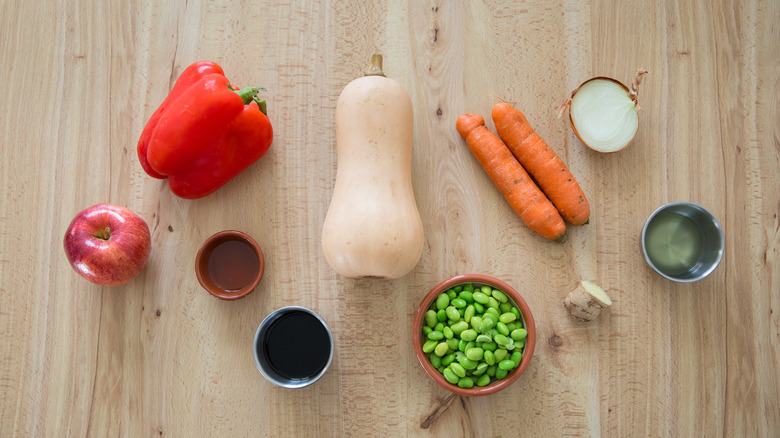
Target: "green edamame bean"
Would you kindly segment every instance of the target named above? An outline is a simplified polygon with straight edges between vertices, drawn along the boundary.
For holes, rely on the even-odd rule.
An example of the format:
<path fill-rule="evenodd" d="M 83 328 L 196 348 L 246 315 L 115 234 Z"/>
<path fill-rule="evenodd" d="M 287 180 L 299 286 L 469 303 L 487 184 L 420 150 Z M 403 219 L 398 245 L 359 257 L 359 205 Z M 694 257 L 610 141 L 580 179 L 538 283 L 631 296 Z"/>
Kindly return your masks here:
<path fill-rule="evenodd" d="M 447 320 L 447 318 L 446 311 L 443 309 L 441 309 L 437 311 L 437 319 L 439 322 L 443 322 Z"/>
<path fill-rule="evenodd" d="M 465 310 L 463 317 L 464 321 L 468 323 L 469 323 L 471 319 L 475 314 L 475 310 L 473 305 L 468 305 Z"/>
<path fill-rule="evenodd" d="M 506 326 L 510 331 L 510 332 L 515 330 L 515 329 L 519 328 L 519 327 L 516 322 L 513 322 L 506 324 Z"/>
<path fill-rule="evenodd" d="M 490 296 L 492 293 L 492 288 L 489 286 L 482 286 L 480 289 L 482 293 L 483 293 L 488 296 Z"/>
<path fill-rule="evenodd" d="M 489 350 L 485 350 L 483 354 L 483 359 L 487 365 L 493 365 L 496 363 L 495 358 L 493 352 Z"/>
<path fill-rule="evenodd" d="M 493 338 L 489 335 L 483 334 L 479 334 L 476 339 L 476 341 L 477 343 L 481 343 L 492 342 Z"/>
<path fill-rule="evenodd" d="M 442 332 L 438 331 L 433 331 L 427 335 L 428 339 L 432 340 L 436 340 L 436 341 L 440 340 L 444 338 L 444 334 Z"/>
<path fill-rule="evenodd" d="M 500 321 L 496 324 L 496 328 L 499 333 L 505 336 L 509 336 L 510 335 L 510 331 L 506 325 L 506 324 Z"/>
<path fill-rule="evenodd" d="M 485 312 L 484 305 L 483 305 L 479 303 L 475 302 L 474 304 L 476 313 L 479 314 L 481 314 Z"/>
<path fill-rule="evenodd" d="M 454 362 L 456 357 L 454 353 L 451 353 L 441 358 L 441 365 L 445 367 L 449 366 L 450 364 Z"/>
<path fill-rule="evenodd" d="M 518 341 L 525 339 L 527 336 L 527 330 L 522 328 L 521 328 L 513 330 L 510 334 L 510 336 L 513 340 Z"/>
<path fill-rule="evenodd" d="M 466 346 L 468 342 L 468 341 L 465 340 L 460 338 L 458 346 L 458 350 L 461 352 L 465 352 Z"/>
<path fill-rule="evenodd" d="M 477 316 L 473 316 L 470 322 L 471 326 L 474 330 L 481 331 L 480 326 L 482 322 L 483 321 L 481 317 Z"/>
<path fill-rule="evenodd" d="M 478 379 L 476 383 L 477 386 L 482 387 L 487 386 L 490 382 L 490 376 L 487 374 L 482 374 Z"/>
<path fill-rule="evenodd" d="M 459 363 L 455 362 L 449 365 L 449 368 L 459 377 L 465 377 L 466 375 L 466 370 Z"/>
<path fill-rule="evenodd" d="M 487 343 L 482 343 L 481 348 L 486 351 L 495 351 L 498 347 L 498 345 L 494 342 L 485 342 Z"/>
<path fill-rule="evenodd" d="M 446 309 L 450 302 L 450 299 L 447 293 L 442 293 L 437 297 L 436 302 L 436 306 L 438 310 Z"/>
<path fill-rule="evenodd" d="M 427 325 L 422 328 L 423 335 L 427 337 L 427 335 L 433 331 L 434 330 L 430 327 L 428 327 Z"/>
<path fill-rule="evenodd" d="M 449 347 L 450 349 L 454 351 L 458 349 L 458 347 L 460 340 L 456 338 L 453 337 L 452 339 L 448 339 L 445 341 Z"/>
<path fill-rule="evenodd" d="M 513 352 L 510 356 L 510 360 L 512 360 L 516 365 L 518 367 L 522 359 L 522 354 L 523 353 L 518 350 Z"/>
<path fill-rule="evenodd" d="M 514 362 L 513 361 L 509 359 L 505 359 L 498 363 L 499 369 L 507 371 L 512 370 L 516 366 Z"/>
<path fill-rule="evenodd" d="M 446 291 L 447 294 L 449 299 L 452 300 L 452 299 L 457 297 L 457 293 L 452 289 L 450 289 Z"/>
<path fill-rule="evenodd" d="M 469 377 L 464 377 L 460 379 L 459 379 L 458 383 L 457 383 L 459 387 L 469 389 L 467 388 L 472 388 L 474 385 L 473 379 Z"/>
<path fill-rule="evenodd" d="M 508 313 L 504 313 L 500 315 L 499 320 L 500 322 L 507 323 L 513 322 L 516 318 L 516 317 L 513 313 L 509 312 Z"/>
<path fill-rule="evenodd" d="M 486 369 L 490 366 L 485 363 L 486 362 L 483 362 L 479 363 L 476 369 L 472 371 L 472 375 L 474 376 L 478 376 L 482 374 L 488 370 Z"/>
<path fill-rule="evenodd" d="M 468 303 L 473 303 L 474 301 L 472 292 L 468 291 L 461 291 L 458 297 L 464 300 Z"/>
<path fill-rule="evenodd" d="M 434 368 L 438 368 L 437 369 L 441 367 L 442 358 L 433 354 L 429 354 L 428 356 L 431 363 L 434 367 Z"/>
<path fill-rule="evenodd" d="M 516 348 L 523 348 L 525 345 L 525 340 L 520 340 L 522 341 L 518 341 L 515 345 L 518 347 Z"/>
<path fill-rule="evenodd" d="M 475 302 L 484 305 L 488 304 L 489 300 L 489 296 L 482 292 L 473 292 L 472 296 Z"/>
<path fill-rule="evenodd" d="M 509 339 L 512 343 L 508 344 L 504 346 L 503 346 L 506 350 L 511 351 L 513 351 L 516 347 L 516 346 L 513 342 L 513 340 Z"/>
<path fill-rule="evenodd" d="M 465 346 L 464 353 L 469 349 L 474 348 L 476 345 L 474 341 L 468 341 Z"/>
<path fill-rule="evenodd" d="M 497 363 L 503 360 L 507 357 L 508 352 L 504 349 L 498 349 L 493 352 L 493 353 Z"/>
<path fill-rule="evenodd" d="M 464 368 L 467 370 L 473 370 L 478 366 L 478 362 L 470 360 L 465 356 L 464 356 L 459 359 L 458 358 L 458 363 Z"/>
<path fill-rule="evenodd" d="M 484 333 L 491 329 L 494 325 L 495 322 L 490 318 L 484 318 L 480 324 L 479 329 L 479 331 Z"/>
<path fill-rule="evenodd" d="M 451 305 L 452 305 L 457 308 L 463 308 L 467 306 L 467 305 L 466 301 L 460 298 L 455 298 L 451 300 Z"/>
<path fill-rule="evenodd" d="M 449 319 L 455 321 L 461 320 L 461 316 L 457 309 L 453 306 L 448 306 L 446 309 L 446 314 Z"/>
<path fill-rule="evenodd" d="M 467 322 L 463 321 L 458 321 L 450 327 L 453 333 L 456 335 L 460 336 L 460 335 L 464 330 L 468 329 L 469 325 Z"/>
<path fill-rule="evenodd" d="M 441 342 L 436 345 L 434 352 L 437 356 L 442 357 L 449 351 L 449 347 L 446 342 Z"/>
<path fill-rule="evenodd" d="M 422 349 L 424 353 L 429 353 L 433 352 L 438 344 L 438 342 L 434 340 L 427 340 L 423 345 Z"/>
<path fill-rule="evenodd" d="M 461 332 L 460 336 L 461 340 L 469 341 L 473 341 L 475 340 L 477 336 L 477 332 L 472 329 L 468 329 Z"/>
<path fill-rule="evenodd" d="M 489 306 L 487 307 L 493 308 L 497 310 L 499 309 L 499 303 L 496 299 L 491 296 L 492 297 L 489 297 L 487 305 Z"/>
<path fill-rule="evenodd" d="M 451 368 L 450 369 L 449 367 L 444 369 L 443 374 L 445 378 L 449 383 L 453 384 L 457 384 L 458 380 L 459 382 L 459 377 L 453 372 Z"/>
<path fill-rule="evenodd" d="M 517 307 L 513 307 L 510 311 L 511 313 L 515 314 L 515 315 L 519 320 L 520 316 L 520 313 L 518 308 Z"/>
<path fill-rule="evenodd" d="M 473 361 L 481 361 L 483 358 L 483 354 L 484 352 L 482 348 L 476 347 L 471 347 L 473 348 L 468 348 L 465 352 L 467 358 Z"/>
<path fill-rule="evenodd" d="M 428 310 L 425 315 L 425 320 L 428 327 L 433 327 L 437 324 L 436 312 L 432 310 Z"/>
<path fill-rule="evenodd" d="M 443 332 L 445 338 L 448 339 L 452 339 L 454 336 L 454 331 L 449 327 L 444 327 Z"/>
<path fill-rule="evenodd" d="M 508 344 L 509 344 L 509 338 L 501 334 L 498 334 L 494 336 L 494 341 L 499 345 L 504 346 Z"/>
<path fill-rule="evenodd" d="M 499 308 L 500 312 L 503 313 L 510 312 L 512 307 L 513 307 L 511 304 L 507 303 L 500 303 Z"/>
<path fill-rule="evenodd" d="M 491 377 L 495 377 L 498 370 L 498 368 L 497 364 L 496 364 L 489 366 L 487 372 L 485 373 Z"/>
<path fill-rule="evenodd" d="M 474 287 L 473 284 L 469 283 L 465 285 L 464 284 L 463 290 L 466 291 L 472 292 L 474 291 Z"/>
<path fill-rule="evenodd" d="M 443 323 L 437 323 L 435 327 L 432 329 L 435 331 L 443 331 L 443 330 L 445 326 Z"/>
<path fill-rule="evenodd" d="M 485 312 L 483 316 L 485 317 L 489 317 L 495 321 L 493 322 L 498 322 L 499 320 L 500 314 L 497 309 L 490 307 L 485 311 Z"/>
<path fill-rule="evenodd" d="M 508 371 L 507 370 L 503 370 L 499 368 L 498 368 L 495 373 L 495 378 L 499 380 L 500 380 L 506 377 L 508 373 Z"/>
<path fill-rule="evenodd" d="M 506 295 L 502 292 L 498 290 L 492 290 L 491 294 L 495 299 L 501 303 L 507 303 L 508 299 Z"/>
<path fill-rule="evenodd" d="M 458 285 L 452 288 L 455 292 L 459 292 L 458 293 L 462 291 L 462 286 Z"/>

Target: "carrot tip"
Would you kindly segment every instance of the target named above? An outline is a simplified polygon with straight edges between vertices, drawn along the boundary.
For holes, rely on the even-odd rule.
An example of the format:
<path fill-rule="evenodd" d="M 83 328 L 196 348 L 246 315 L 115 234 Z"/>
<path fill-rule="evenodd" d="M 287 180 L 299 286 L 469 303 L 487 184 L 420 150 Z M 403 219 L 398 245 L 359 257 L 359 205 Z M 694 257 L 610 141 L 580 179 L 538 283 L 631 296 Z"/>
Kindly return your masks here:
<path fill-rule="evenodd" d="M 565 230 L 564 233 L 559 236 L 559 237 L 555 239 L 555 241 L 562 244 L 566 242 L 568 239 L 568 234 Z"/>

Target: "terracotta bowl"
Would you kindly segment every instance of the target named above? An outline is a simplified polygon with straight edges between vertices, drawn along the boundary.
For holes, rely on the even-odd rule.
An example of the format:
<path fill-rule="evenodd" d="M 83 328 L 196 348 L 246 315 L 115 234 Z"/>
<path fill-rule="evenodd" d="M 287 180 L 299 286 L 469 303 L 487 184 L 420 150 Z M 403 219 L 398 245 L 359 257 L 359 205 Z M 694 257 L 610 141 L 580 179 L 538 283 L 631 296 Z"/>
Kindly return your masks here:
<path fill-rule="evenodd" d="M 426 373 L 440 386 L 454 393 L 465 396 L 483 396 L 493 394 L 506 388 L 516 381 L 528 366 L 533 354 L 535 343 L 535 323 L 530 309 L 519 293 L 513 288 L 504 282 L 495 278 L 479 274 L 467 274 L 453 277 L 438 284 L 425 296 L 415 315 L 413 324 L 412 337 L 413 347 L 418 360 Z M 484 387 L 462 388 L 449 382 L 435 369 L 422 349 L 423 340 L 422 329 L 426 312 L 438 295 L 453 287 L 466 283 L 474 283 L 487 285 L 504 292 L 519 309 L 523 320 L 524 326 L 528 332 L 520 365 L 510 372 L 504 379 L 496 381 Z"/>
<path fill-rule="evenodd" d="M 262 250 L 254 239 L 247 234 L 240 231 L 232 230 L 225 230 L 217 233 L 208 238 L 202 245 L 197 254 L 195 264 L 195 269 L 198 280 L 201 285 L 207 292 L 216 297 L 223 300 L 236 300 L 244 297 L 251 293 L 257 286 L 261 280 L 264 272 L 264 258 Z M 229 241 L 240 241 L 252 248 L 258 259 L 259 265 L 253 280 L 246 285 L 236 290 L 227 290 L 219 286 L 211 277 L 209 270 L 209 260 L 215 248 L 220 245 Z"/>

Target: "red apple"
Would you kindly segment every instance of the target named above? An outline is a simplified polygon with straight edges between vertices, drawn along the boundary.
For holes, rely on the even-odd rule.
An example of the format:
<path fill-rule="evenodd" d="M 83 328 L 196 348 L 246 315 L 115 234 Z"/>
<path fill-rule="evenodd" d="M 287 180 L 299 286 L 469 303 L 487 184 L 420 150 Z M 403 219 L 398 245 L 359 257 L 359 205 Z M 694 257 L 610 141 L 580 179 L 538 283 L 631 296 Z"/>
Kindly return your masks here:
<path fill-rule="evenodd" d="M 82 211 L 71 221 L 64 238 L 64 249 L 69 261 L 76 272 L 89 281 L 101 285 L 120 285 L 129 282 L 144 268 L 150 255 L 151 239 L 149 228 L 144 220 L 126 208 L 105 203 L 100 203 Z"/>

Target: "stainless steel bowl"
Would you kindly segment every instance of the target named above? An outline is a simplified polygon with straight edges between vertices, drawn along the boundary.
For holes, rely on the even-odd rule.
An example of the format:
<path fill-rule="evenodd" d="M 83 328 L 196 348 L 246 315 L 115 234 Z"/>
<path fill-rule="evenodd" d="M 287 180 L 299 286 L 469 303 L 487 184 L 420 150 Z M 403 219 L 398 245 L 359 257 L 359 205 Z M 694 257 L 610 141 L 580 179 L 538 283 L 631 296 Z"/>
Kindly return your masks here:
<path fill-rule="evenodd" d="M 268 381 L 278 386 L 286 388 L 301 388 L 312 384 L 321 378 L 329 368 L 333 358 L 334 350 L 334 342 L 331 329 L 321 316 L 308 308 L 295 306 L 288 306 L 276 310 L 267 316 L 260 324 L 255 334 L 253 346 L 254 357 L 257 368 Z M 263 345 L 269 328 L 279 319 L 288 313 L 303 311 L 315 317 L 320 322 L 327 332 L 330 350 L 327 361 L 323 368 L 317 373 L 309 378 L 301 379 L 291 379 L 281 375 L 274 370 L 263 351 Z"/>
<path fill-rule="evenodd" d="M 694 282 L 702 279 L 714 271 L 719 264 L 723 256 L 725 245 L 724 233 L 719 222 L 709 211 L 697 204 L 689 202 L 673 202 L 662 206 L 650 215 L 643 228 L 640 240 L 643 253 L 646 261 L 652 269 L 662 276 L 670 280 L 678 282 Z M 648 226 L 662 213 L 675 213 L 690 219 L 696 225 L 701 237 L 701 251 L 697 261 L 688 271 L 681 273 L 672 273 L 666 272 L 652 261 L 648 254 L 647 247 L 647 234 Z"/>

